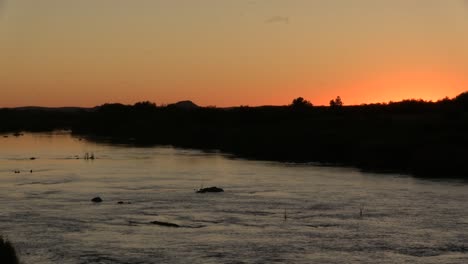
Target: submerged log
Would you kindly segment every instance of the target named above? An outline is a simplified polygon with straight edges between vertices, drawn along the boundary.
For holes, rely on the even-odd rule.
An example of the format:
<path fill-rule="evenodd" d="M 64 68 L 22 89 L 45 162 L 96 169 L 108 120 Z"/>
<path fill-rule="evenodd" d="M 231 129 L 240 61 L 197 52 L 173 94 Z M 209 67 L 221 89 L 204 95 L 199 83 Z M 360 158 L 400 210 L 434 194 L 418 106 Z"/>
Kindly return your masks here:
<path fill-rule="evenodd" d="M 152 221 L 151 224 L 159 225 L 161 226 L 172 227 L 176 227 L 176 228 L 180 227 L 179 225 L 172 223 L 166 222 L 156 221 Z"/>

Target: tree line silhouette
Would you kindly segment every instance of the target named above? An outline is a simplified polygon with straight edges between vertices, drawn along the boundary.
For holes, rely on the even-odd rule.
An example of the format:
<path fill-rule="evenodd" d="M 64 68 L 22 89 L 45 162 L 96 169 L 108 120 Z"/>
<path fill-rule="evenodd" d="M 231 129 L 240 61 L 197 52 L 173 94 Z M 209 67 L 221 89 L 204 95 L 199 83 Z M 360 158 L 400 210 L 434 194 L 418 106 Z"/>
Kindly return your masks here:
<path fill-rule="evenodd" d="M 302 97 L 294 99 L 290 105 L 284 106 L 241 107 L 223 108 L 210 107 L 182 108 L 175 105 L 159 106 L 150 102 L 140 102 L 133 105 L 106 104 L 90 109 L 79 109 L 75 111 L 62 111 L 58 109 L 0 109 L 0 132 L 70 130 L 75 135 L 93 140 L 145 146 L 152 145 L 171 145 L 177 147 L 222 151 L 242 158 L 295 162 L 316 162 L 328 165 L 353 166 L 366 170 L 384 172 L 407 173 L 423 177 L 468 177 L 468 92 L 454 98 L 431 102 L 419 100 L 408 100 L 392 103 L 345 106 L 340 96 L 332 100 L 329 106 L 316 106 Z"/>

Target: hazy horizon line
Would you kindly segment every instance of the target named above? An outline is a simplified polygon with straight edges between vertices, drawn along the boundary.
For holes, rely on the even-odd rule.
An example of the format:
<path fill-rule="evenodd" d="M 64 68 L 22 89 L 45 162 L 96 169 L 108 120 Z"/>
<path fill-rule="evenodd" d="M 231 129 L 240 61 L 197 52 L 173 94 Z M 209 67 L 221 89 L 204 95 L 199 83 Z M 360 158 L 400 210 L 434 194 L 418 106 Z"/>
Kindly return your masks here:
<path fill-rule="evenodd" d="M 119 104 L 128 106 L 132 106 L 138 103 L 144 102 L 148 102 L 153 103 L 158 107 L 162 107 L 182 102 L 187 102 L 189 101 L 195 104 L 199 107 L 210 108 L 208 107 L 221 108 L 225 108 L 248 107 L 266 107 L 268 106 L 279 107 L 291 105 L 291 103 L 287 104 L 279 105 L 268 104 L 260 105 L 242 105 L 244 104 L 229 106 L 203 105 L 198 105 L 195 101 L 187 99 L 188 100 L 182 100 L 172 103 L 158 103 L 153 101 L 147 100 L 143 100 L 132 103 L 110 102 L 106 102 L 98 105 L 90 106 L 75 106 L 71 105 L 57 106 L 29 105 L 17 106 L 9 106 L 11 107 L 0 106 L 0 109 L 7 109 L 30 108 L 77 108 L 90 109 L 98 107 L 103 105 L 110 104 Z M 397 103 L 407 101 L 414 101 L 433 102 L 433 103 L 449 99 L 449 100 L 454 99 L 459 95 L 468 92 L 467 90 L 451 98 L 447 96 L 436 100 L 427 100 L 420 98 L 408 98 L 395 101 L 391 100 L 386 102 L 372 102 L 357 104 L 346 104 L 346 98 L 344 98 L 343 106 L 360 106 L 364 105 L 385 104 Z M 306 98 L 303 98 L 309 101 L 313 106 L 320 107 L 325 107 L 330 105 L 319 104 L 315 104 L 311 101 Z M 329 100 L 336 99 L 333 98 Z M 296 97 L 295 99 L 300 97 Z"/>

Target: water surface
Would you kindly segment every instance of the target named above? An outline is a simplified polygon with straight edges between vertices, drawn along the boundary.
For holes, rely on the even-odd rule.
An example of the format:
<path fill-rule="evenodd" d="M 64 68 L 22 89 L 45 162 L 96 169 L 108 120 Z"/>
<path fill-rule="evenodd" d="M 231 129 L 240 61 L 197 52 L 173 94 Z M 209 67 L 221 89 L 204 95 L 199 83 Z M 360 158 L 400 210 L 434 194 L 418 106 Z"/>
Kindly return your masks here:
<path fill-rule="evenodd" d="M 233 159 L 222 154 L 160 147 L 136 147 L 99 144 L 75 138 L 66 133 L 0 136 L 0 232 L 15 243 L 25 264 L 62 263 L 321 263 L 468 263 L 468 184 L 455 181 L 428 181 L 400 175 L 387 175 L 364 173 L 348 168 L 335 168 Z M 211 194 L 195 194 L 194 189 L 216 185 L 225 189 L 225 193 Z M 181 228 L 174 228 L 152 225 L 150 221 L 164 221 L 179 224 Z M 103 197 L 104 203 L 94 204 L 89 200 L 96 196 Z M 84 153 L 94 153 L 96 160 L 83 160 Z M 117 204 L 120 200 L 130 204 Z"/>

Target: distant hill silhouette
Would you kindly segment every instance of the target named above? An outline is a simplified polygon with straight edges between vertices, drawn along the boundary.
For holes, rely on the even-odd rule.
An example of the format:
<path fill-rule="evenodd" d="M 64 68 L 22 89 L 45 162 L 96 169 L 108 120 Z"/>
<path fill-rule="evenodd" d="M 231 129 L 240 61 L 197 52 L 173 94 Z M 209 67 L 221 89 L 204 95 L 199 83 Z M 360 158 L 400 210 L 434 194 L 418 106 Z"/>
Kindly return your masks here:
<path fill-rule="evenodd" d="M 194 103 L 193 102 L 189 100 L 184 100 L 186 101 L 181 101 L 173 104 L 169 104 L 168 107 L 172 107 L 181 109 L 190 110 L 196 109 L 200 107 Z"/>
<path fill-rule="evenodd" d="M 0 132 L 33 131 L 49 131 L 59 129 L 70 129 L 74 135 L 98 141 L 102 138 L 107 141 L 145 146 L 161 145 L 208 150 L 217 150 L 244 158 L 296 162 L 314 162 L 338 166 L 353 166 L 366 170 L 385 172 L 407 173 L 422 177 L 459 177 L 468 179 L 468 97 L 468 93 L 464 93 L 453 99 L 446 99 L 436 102 L 427 102 L 420 100 L 406 100 L 394 103 L 351 106 L 343 105 L 341 98 L 337 97 L 330 106 L 315 106 L 303 98 L 297 98 L 289 106 L 237 107 L 228 108 L 198 107 L 193 102 L 185 101 L 166 106 L 159 106 L 150 102 L 141 102 L 133 105 L 105 104 L 95 108 L 74 111 L 35 109 L 0 109 Z"/>

